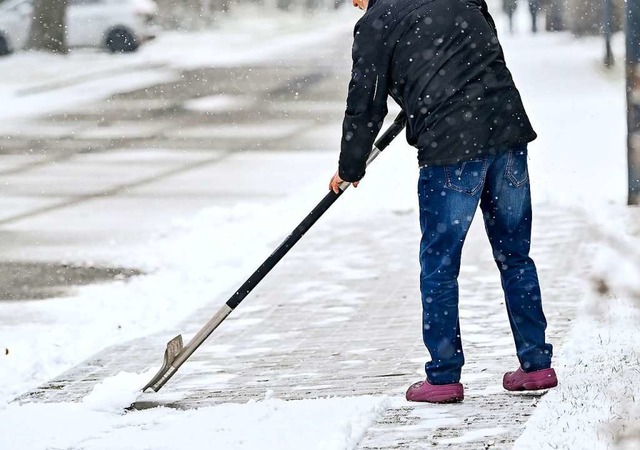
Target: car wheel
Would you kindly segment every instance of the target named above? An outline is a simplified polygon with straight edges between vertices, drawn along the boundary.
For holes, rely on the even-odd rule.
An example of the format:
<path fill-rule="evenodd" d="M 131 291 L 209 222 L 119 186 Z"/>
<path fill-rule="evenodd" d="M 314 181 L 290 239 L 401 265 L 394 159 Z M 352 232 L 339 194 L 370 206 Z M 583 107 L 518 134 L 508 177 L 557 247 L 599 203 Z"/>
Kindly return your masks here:
<path fill-rule="evenodd" d="M 0 56 L 2 56 L 6 55 L 10 53 L 10 51 L 7 40 L 1 35 L 0 36 Z"/>
<path fill-rule="evenodd" d="M 110 31 L 106 39 L 106 47 L 113 53 L 121 53 L 135 51 L 139 45 L 132 33 L 126 29 L 122 28 L 118 28 Z"/>

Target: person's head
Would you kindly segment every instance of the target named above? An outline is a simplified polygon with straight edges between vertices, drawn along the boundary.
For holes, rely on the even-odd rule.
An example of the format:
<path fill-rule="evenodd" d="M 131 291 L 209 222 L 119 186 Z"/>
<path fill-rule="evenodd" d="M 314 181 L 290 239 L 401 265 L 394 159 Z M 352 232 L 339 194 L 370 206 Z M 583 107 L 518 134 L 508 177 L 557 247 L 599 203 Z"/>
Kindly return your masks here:
<path fill-rule="evenodd" d="M 352 0 L 352 2 L 353 6 L 360 9 L 364 11 L 366 11 L 368 4 L 369 0 Z"/>

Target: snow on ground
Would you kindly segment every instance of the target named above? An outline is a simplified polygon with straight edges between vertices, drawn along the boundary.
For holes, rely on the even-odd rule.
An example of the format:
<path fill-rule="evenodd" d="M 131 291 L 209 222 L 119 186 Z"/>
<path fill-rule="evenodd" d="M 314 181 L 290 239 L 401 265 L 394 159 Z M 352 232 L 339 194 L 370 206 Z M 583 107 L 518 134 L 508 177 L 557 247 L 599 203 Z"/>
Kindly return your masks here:
<path fill-rule="evenodd" d="M 118 412 L 150 374 L 121 374 L 102 383 L 80 404 L 18 405 L 5 403 L 15 395 L 51 377 L 108 345 L 172 326 L 167 317 L 177 321 L 198 306 L 198 302 L 234 287 L 240 275 L 254 268 L 288 230 L 324 192 L 329 174 L 321 174 L 293 196 L 275 205 L 242 204 L 232 208 L 209 209 L 186 221 L 180 232 L 150 246 L 146 264 L 159 270 L 153 275 L 111 285 L 82 288 L 75 297 L 44 302 L 2 305 L 0 340 L 9 351 L 0 364 L 0 448 L 23 449 L 62 448 L 189 448 L 213 441 L 218 448 L 330 448 L 352 448 L 369 424 L 388 406 L 385 398 L 343 398 L 287 402 L 265 396 L 265 400 L 242 405 L 224 405 L 192 411 L 175 411 L 161 408 L 122 415 Z M 567 35 L 509 36 L 501 33 L 507 57 L 541 138 L 531 146 L 531 173 L 536 204 L 561 203 L 593 215 L 594 241 L 591 253 L 599 258 L 594 276 L 609 280 L 608 288 L 585 299 L 585 307 L 557 361 L 562 385 L 544 397 L 516 448 L 608 448 L 620 431 L 628 432 L 624 419 L 638 418 L 638 329 L 638 264 L 623 248 L 638 248 L 636 239 L 624 240 L 629 231 L 623 204 L 625 195 L 624 94 L 621 71 L 605 74 L 598 68 L 602 50 L 600 40 L 575 41 Z M 263 27 L 265 47 L 245 38 L 246 27 L 229 25 L 219 31 L 194 35 L 170 33 L 136 55 L 123 55 L 120 67 L 137 72 L 147 63 L 170 61 L 174 68 L 239 62 L 237 58 L 263 58 L 269 49 L 281 49 L 288 41 L 287 35 L 271 40 Z M 66 59 L 59 73 L 32 79 L 33 67 L 47 67 L 45 55 L 17 55 L 0 62 L 0 99 L 4 105 L 20 105 L 23 94 L 48 83 L 69 84 L 68 98 L 75 102 L 98 69 L 111 70 L 113 57 L 93 52 L 77 52 Z M 359 190 L 344 197 L 344 208 L 359 215 L 372 214 L 394 202 L 397 209 L 414 206 L 414 178 L 396 175 L 414 166 L 412 151 L 389 149 L 370 171 Z M 42 104 L 33 103 L 33 109 L 3 108 L 3 119 L 42 112 Z M 249 244 L 241 238 L 257 220 L 262 225 Z M 165 67 L 148 69 L 149 78 L 171 76 Z M 315 40 L 328 30 L 321 27 L 304 35 Z M 215 45 L 235 31 L 224 52 Z M 337 20 L 334 32 L 351 25 Z M 98 309 L 105 312 L 96 322 L 93 312 Z M 152 310 L 163 310 L 162 317 L 149 315 Z M 78 74 L 77 69 L 90 66 L 90 70 Z M 242 260 L 235 257 L 240 249 L 245 254 Z M 248 26 L 265 25 L 253 19 Z M 193 108 L 208 107 L 206 100 Z M 283 23 L 292 30 L 299 25 Z M 178 439 L 178 431 L 189 438 Z M 220 292 L 209 291 L 214 284 Z"/>
<path fill-rule="evenodd" d="M 593 295 L 587 299 L 591 307 L 578 319 L 556 361 L 556 366 L 560 379 L 560 387 L 549 392 L 539 404 L 536 412 L 530 420 L 524 433 L 516 443 L 515 449 L 590 449 L 611 448 L 612 443 L 630 445 L 632 438 L 637 445 L 640 429 L 640 410 L 637 396 L 640 391 L 640 350 L 637 345 L 640 340 L 638 299 L 618 298 L 612 295 L 602 297 Z"/>
<path fill-rule="evenodd" d="M 556 359 L 556 365 L 561 381 L 559 387 L 546 395 L 514 448 L 519 449 L 536 449 L 541 448 L 567 449 L 636 448 L 640 435 L 640 337 L 640 269 L 640 211 L 618 207 L 605 208 L 609 216 L 603 222 L 604 214 L 595 214 L 593 221 L 593 243 L 586 249 L 584 257 L 592 260 L 593 268 L 589 282 L 592 286 L 566 343 Z"/>
<path fill-rule="evenodd" d="M 6 432 L 0 433 L 0 448 L 7 449 L 81 448 L 86 450 L 115 449 L 191 450 L 195 448 L 244 449 L 266 450 L 281 449 L 339 450 L 354 448 L 366 430 L 388 406 L 387 397 L 330 398 L 307 401 L 285 401 L 275 398 L 267 391 L 264 400 L 241 404 L 228 404 L 185 411 L 176 411 L 159 408 L 122 415 L 122 405 L 134 401 L 140 383 L 144 383 L 150 374 L 136 375 L 122 373 L 101 383 L 80 403 L 9 405 L 0 408 L 0 423 Z M 299 431 L 283 433 L 283 429 Z M 129 386 L 130 390 L 122 389 L 123 385 Z M 118 394 L 114 403 L 114 392 Z"/>

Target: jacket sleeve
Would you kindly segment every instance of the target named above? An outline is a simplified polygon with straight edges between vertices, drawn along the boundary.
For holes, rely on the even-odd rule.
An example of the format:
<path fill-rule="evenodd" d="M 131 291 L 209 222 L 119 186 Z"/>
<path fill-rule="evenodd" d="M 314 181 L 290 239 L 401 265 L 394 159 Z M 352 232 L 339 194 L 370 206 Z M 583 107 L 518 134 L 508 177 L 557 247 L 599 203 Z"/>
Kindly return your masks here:
<path fill-rule="evenodd" d="M 339 164 L 339 174 L 342 179 L 350 182 L 359 181 L 365 174 L 366 162 L 387 113 L 388 78 L 390 58 L 381 32 L 376 31 L 370 25 L 358 23 L 354 31 L 354 42 L 352 50 L 353 65 L 343 126 Z"/>

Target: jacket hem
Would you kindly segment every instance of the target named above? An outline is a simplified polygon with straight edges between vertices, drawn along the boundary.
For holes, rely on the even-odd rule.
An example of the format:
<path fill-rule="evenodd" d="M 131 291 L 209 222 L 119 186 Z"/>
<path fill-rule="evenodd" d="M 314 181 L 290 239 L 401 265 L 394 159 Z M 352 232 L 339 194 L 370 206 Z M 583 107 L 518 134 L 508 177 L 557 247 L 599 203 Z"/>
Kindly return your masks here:
<path fill-rule="evenodd" d="M 419 167 L 430 166 L 440 166 L 461 163 L 459 162 L 469 161 L 483 156 L 488 154 L 495 155 L 506 151 L 512 146 L 530 143 L 537 138 L 537 135 L 534 131 L 534 133 L 518 140 L 496 145 L 480 153 L 463 155 L 461 156 L 454 156 L 449 158 L 435 159 L 426 159 L 418 158 Z"/>

